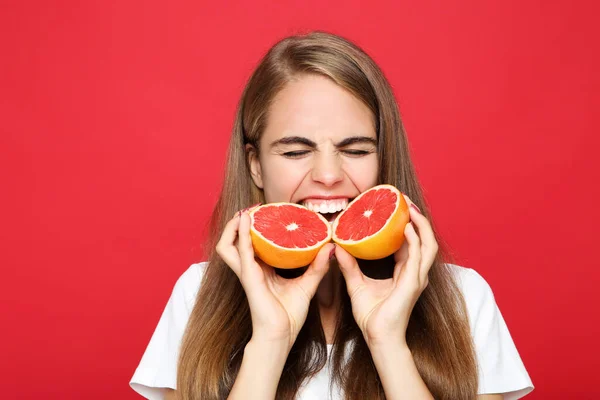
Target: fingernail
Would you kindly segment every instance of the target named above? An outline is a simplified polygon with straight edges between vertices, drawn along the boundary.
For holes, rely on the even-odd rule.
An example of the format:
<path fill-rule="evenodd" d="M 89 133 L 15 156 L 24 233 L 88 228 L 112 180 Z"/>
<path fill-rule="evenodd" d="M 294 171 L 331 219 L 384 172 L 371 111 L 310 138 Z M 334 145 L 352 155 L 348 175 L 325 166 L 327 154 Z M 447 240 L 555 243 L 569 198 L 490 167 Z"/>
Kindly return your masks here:
<path fill-rule="evenodd" d="M 420 215 L 421 213 L 421 212 L 419 208 L 413 203 L 411 203 L 411 207 L 413 207 Z"/>
<path fill-rule="evenodd" d="M 335 244 L 333 248 L 330 252 L 329 256 L 329 260 L 332 260 L 334 257 L 336 248 L 335 246 Z"/>

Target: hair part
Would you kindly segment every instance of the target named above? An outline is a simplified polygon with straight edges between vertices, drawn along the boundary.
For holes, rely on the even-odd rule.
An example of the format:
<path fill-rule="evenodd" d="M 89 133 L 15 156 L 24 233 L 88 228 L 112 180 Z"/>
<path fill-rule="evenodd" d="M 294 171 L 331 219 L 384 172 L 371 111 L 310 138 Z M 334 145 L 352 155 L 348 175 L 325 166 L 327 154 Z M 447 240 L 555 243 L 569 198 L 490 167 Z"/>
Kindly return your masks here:
<path fill-rule="evenodd" d="M 209 237 L 206 243 L 209 262 L 182 341 L 177 376 L 177 396 L 183 399 L 225 399 L 231 389 L 241 365 L 244 348 L 253 334 L 249 306 L 243 289 L 237 277 L 215 252 L 215 247 L 228 220 L 239 210 L 264 200 L 263 191 L 252 182 L 246 148 L 247 143 L 259 151 L 259 141 L 267 123 L 269 110 L 275 97 L 291 80 L 298 79 L 304 74 L 318 74 L 329 78 L 361 100 L 373 112 L 378 140 L 379 183 L 392 184 L 408 195 L 430 221 L 439 244 L 439 251 L 429 273 L 429 284 L 419 298 L 412 312 L 406 334 L 406 339 L 420 374 L 435 399 L 475 399 L 477 391 L 477 366 L 464 299 L 446 262 L 451 262 L 450 253 L 433 225 L 411 158 L 407 140 L 393 92 L 383 73 L 371 58 L 357 46 L 344 38 L 324 32 L 314 32 L 309 34 L 289 37 L 278 42 L 268 51 L 248 81 L 238 105 L 228 152 L 223 187 L 210 221 Z M 332 360 L 332 380 L 342 387 L 347 399 L 385 399 L 384 392 L 367 345 L 353 317 L 349 298 L 343 278 L 338 288 L 342 301 L 335 332 Z M 277 399 L 293 399 L 303 382 L 320 371 L 327 362 L 327 348 L 317 303 L 313 298 L 306 320 L 288 356 L 277 390 Z M 394 265 L 392 259 L 380 260 L 378 270 L 390 276 Z M 367 272 L 366 262 L 359 260 L 361 267 Z"/>

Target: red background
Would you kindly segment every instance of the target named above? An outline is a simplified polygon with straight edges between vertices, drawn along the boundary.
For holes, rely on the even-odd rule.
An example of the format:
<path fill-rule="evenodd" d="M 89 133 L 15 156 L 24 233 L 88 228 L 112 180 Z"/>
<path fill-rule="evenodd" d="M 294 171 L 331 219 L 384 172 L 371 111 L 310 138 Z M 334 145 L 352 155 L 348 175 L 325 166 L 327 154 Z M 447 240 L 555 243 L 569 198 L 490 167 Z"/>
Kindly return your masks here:
<path fill-rule="evenodd" d="M 530 399 L 595 398 L 600 392 L 597 385 L 598 355 L 598 262 L 591 249 L 597 245 L 599 213 L 595 203 L 600 172 L 598 167 L 599 51 L 598 7 L 594 1 L 413 1 L 381 3 L 311 2 L 158 2 L 4 2 L 1 7 L 0 34 L 1 208 L 2 324 L 0 349 L 3 398 L 136 399 L 127 384 L 148 342 L 178 276 L 192 263 L 200 260 L 204 227 L 219 190 L 225 151 L 237 101 L 245 81 L 260 57 L 277 39 L 292 33 L 321 28 L 356 40 L 382 67 L 398 96 L 417 168 L 436 222 L 462 265 L 478 270 L 489 282 L 536 388 Z"/>

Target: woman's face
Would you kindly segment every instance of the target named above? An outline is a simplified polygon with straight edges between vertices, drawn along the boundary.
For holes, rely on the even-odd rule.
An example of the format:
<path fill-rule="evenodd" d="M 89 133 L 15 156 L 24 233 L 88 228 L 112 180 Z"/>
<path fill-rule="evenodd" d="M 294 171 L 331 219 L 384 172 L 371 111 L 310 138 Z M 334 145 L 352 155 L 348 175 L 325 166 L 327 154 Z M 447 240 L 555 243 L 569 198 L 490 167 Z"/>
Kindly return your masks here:
<path fill-rule="evenodd" d="M 377 146 L 374 117 L 368 107 L 350 93 L 327 78 L 319 75 L 305 75 L 289 83 L 277 94 L 270 109 L 266 128 L 259 142 L 259 156 L 251 148 L 249 155 L 254 184 L 263 189 L 266 202 L 289 202 L 302 204 L 332 220 L 340 210 L 345 208 L 349 200 L 377 184 L 378 170 Z"/>

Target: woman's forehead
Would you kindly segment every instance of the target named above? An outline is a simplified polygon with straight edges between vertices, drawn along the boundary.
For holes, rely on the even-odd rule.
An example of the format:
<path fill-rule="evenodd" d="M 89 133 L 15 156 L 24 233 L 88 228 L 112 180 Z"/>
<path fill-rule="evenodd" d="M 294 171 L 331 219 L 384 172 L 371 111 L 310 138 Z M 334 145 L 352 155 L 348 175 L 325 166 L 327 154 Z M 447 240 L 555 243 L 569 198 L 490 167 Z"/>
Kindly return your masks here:
<path fill-rule="evenodd" d="M 375 126 L 374 115 L 364 103 L 350 92 L 327 78 L 317 75 L 310 75 L 288 83 L 275 97 L 269 110 L 267 122 L 263 137 L 269 141 L 286 136 L 305 136 L 317 140 L 329 137 L 336 137 L 340 139 L 344 137 L 357 135 L 375 137 Z"/>

